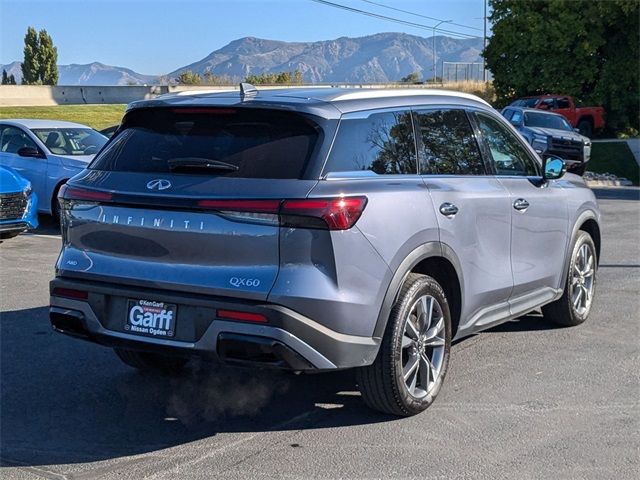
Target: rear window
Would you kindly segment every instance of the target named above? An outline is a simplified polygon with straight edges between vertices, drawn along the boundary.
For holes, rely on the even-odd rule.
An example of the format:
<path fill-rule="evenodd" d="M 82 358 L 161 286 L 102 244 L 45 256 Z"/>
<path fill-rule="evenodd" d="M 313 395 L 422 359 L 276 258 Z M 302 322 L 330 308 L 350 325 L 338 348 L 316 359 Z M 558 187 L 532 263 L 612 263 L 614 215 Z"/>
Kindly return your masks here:
<path fill-rule="evenodd" d="M 123 129 L 95 159 L 90 168 L 100 170 L 133 172 L 182 173 L 250 178 L 263 178 L 286 179 L 302 177 L 321 132 L 320 128 L 308 118 L 298 114 L 273 110 L 210 108 L 150 108 L 130 112 L 126 117 Z"/>

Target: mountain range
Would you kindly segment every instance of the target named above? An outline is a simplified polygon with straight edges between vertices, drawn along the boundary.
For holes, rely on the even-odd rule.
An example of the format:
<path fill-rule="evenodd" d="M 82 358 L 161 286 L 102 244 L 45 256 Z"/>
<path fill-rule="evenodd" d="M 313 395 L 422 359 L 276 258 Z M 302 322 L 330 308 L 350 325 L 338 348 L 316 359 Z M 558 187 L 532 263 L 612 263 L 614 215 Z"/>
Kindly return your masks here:
<path fill-rule="evenodd" d="M 189 70 L 202 75 L 210 73 L 234 82 L 243 80 L 247 75 L 299 70 L 305 82 L 314 83 L 348 82 L 361 83 L 387 82 L 396 81 L 413 72 L 418 72 L 424 80 L 433 76 L 433 38 L 427 38 L 401 33 L 382 33 L 358 38 L 343 37 L 333 40 L 310 42 L 287 42 L 246 37 L 235 40 L 198 61 L 177 69 L 164 76 L 144 75 L 127 68 L 107 65 L 97 62 L 86 64 L 59 65 L 59 85 L 138 85 L 172 81 L 182 72 Z M 443 62 L 481 62 L 482 38 L 458 39 L 436 35 L 435 40 L 439 72 Z M 21 76 L 20 61 L 0 66 L 20 82 Z"/>

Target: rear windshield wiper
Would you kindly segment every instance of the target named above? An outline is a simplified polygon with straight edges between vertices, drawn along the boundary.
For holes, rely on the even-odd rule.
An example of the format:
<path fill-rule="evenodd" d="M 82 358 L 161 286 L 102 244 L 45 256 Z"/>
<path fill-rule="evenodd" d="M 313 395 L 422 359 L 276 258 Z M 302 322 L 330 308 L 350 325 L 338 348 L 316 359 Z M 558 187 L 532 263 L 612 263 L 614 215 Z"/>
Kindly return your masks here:
<path fill-rule="evenodd" d="M 197 157 L 181 157 L 179 158 L 172 158 L 167 161 L 168 165 L 171 170 L 206 169 L 211 170 L 230 171 L 228 172 L 239 171 L 239 166 L 216 160 Z"/>

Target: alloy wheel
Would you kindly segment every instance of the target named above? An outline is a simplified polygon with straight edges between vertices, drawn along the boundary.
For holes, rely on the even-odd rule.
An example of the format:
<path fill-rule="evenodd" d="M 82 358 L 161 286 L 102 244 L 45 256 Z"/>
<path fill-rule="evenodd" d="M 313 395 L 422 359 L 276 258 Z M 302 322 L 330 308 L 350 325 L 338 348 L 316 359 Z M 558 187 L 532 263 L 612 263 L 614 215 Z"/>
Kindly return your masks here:
<path fill-rule="evenodd" d="M 401 365 L 403 378 L 409 393 L 416 398 L 421 398 L 427 395 L 433 388 L 442 373 L 442 367 L 445 355 L 445 322 L 442 308 L 436 299 L 430 295 L 425 295 L 418 298 L 410 309 L 406 319 L 402 339 Z"/>
<path fill-rule="evenodd" d="M 578 249 L 571 274 L 570 290 L 572 306 L 578 315 L 583 316 L 589 311 L 593 298 L 595 267 L 595 257 L 594 253 L 588 244 L 584 243 Z"/>

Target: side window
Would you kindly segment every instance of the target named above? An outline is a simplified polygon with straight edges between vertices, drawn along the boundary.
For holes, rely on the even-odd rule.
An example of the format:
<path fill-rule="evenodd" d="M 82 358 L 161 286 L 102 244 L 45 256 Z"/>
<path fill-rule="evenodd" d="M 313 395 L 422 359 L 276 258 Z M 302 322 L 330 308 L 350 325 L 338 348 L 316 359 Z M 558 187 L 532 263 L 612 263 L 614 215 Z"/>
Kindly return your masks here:
<path fill-rule="evenodd" d="M 15 127 L 8 126 L 3 128 L 0 143 L 0 152 L 16 154 L 22 147 L 37 148 L 37 145 L 28 136 L 23 130 Z"/>
<path fill-rule="evenodd" d="M 325 174 L 332 172 L 357 171 L 370 170 L 378 174 L 417 174 L 417 165 L 415 147 L 415 141 L 410 111 L 389 112 L 373 113 L 367 116 L 363 116 L 363 112 L 345 115 L 340 122 L 336 138 L 324 170 Z"/>
<path fill-rule="evenodd" d="M 529 176 L 539 176 L 539 168 L 537 162 L 531 157 L 529 153 L 514 134 L 498 121 L 485 114 L 475 113 L 481 133 L 489 149 L 498 175 Z"/>
<path fill-rule="evenodd" d="M 419 140 L 418 150 L 421 173 L 428 174 L 485 175 L 485 170 L 482 158 L 469 121 L 464 110 L 433 110 L 429 111 L 419 111 L 415 114 Z"/>
<path fill-rule="evenodd" d="M 557 99 L 557 108 L 559 109 L 563 109 L 570 108 L 569 100 L 565 97 L 562 97 Z"/>
<path fill-rule="evenodd" d="M 515 111 L 511 119 L 510 120 L 512 124 L 520 126 L 522 123 L 523 116 L 521 111 Z"/>

